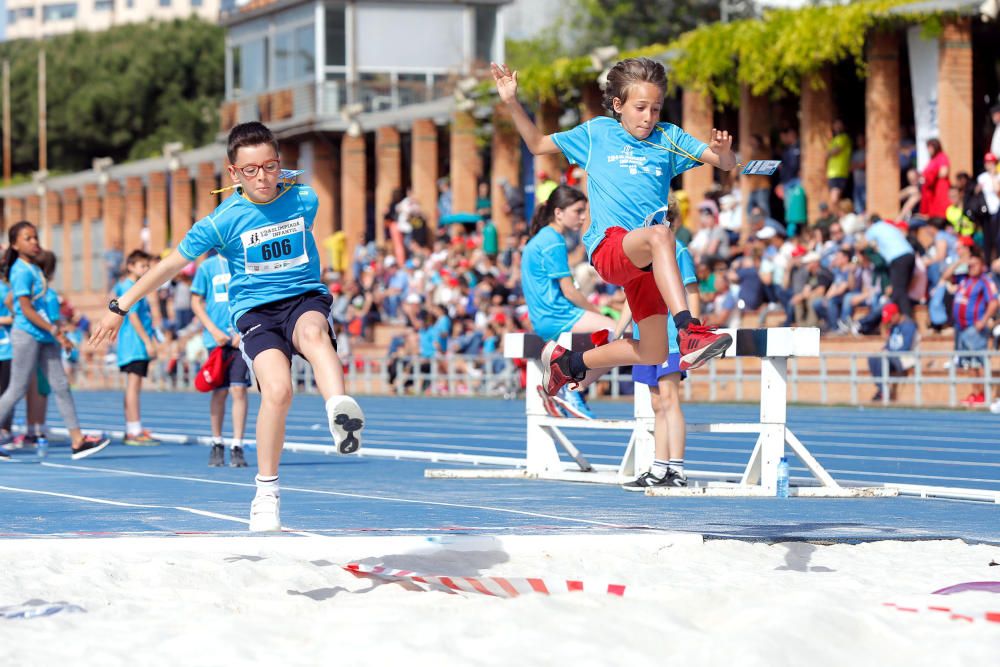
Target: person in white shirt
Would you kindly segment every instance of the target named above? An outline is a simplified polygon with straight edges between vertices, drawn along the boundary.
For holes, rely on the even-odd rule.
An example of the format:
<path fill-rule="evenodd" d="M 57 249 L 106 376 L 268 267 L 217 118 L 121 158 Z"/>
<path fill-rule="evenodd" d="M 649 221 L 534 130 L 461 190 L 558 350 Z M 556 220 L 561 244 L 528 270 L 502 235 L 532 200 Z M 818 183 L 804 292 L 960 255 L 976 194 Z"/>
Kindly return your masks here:
<path fill-rule="evenodd" d="M 991 152 L 984 155 L 984 171 L 977 177 L 976 186 L 976 191 L 982 194 L 986 205 L 988 215 L 983 224 L 984 248 L 987 265 L 991 263 L 1000 245 L 1000 191 L 1000 173 L 997 169 L 998 160 L 996 154 Z"/>

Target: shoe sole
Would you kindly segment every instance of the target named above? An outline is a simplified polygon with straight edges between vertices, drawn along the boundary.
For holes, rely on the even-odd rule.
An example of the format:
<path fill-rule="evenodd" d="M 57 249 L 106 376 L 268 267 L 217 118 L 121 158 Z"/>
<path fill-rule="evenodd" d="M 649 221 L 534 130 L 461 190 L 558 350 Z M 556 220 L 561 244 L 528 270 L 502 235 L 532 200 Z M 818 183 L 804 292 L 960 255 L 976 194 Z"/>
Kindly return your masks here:
<path fill-rule="evenodd" d="M 71 460 L 79 460 L 88 457 L 101 451 L 111 443 L 111 439 L 105 439 L 98 445 L 81 452 L 74 452 L 71 456 Z"/>
<path fill-rule="evenodd" d="M 338 454 L 351 454 L 360 450 L 361 446 L 360 434 L 364 427 L 364 415 L 362 410 L 353 398 L 344 395 L 335 407 L 332 413 L 328 415 L 330 429 Z"/>
<path fill-rule="evenodd" d="M 543 402 L 543 406 L 550 417 L 561 418 L 565 416 L 560 412 L 558 407 L 553 398 L 546 393 L 542 385 L 538 385 L 537 390 Z"/>
<path fill-rule="evenodd" d="M 141 442 L 122 440 L 123 444 L 127 446 L 138 447 L 145 447 L 158 446 L 162 444 L 160 441 L 146 442 Z"/>
<path fill-rule="evenodd" d="M 551 394 L 547 391 L 551 380 L 551 369 L 552 357 L 558 344 L 554 341 L 549 341 L 543 348 L 541 356 L 542 370 L 542 381 L 541 388 L 545 395 L 551 398 Z"/>
<path fill-rule="evenodd" d="M 682 357 L 681 362 L 681 370 L 694 370 L 701 367 L 711 359 L 723 355 L 732 343 L 732 337 L 727 334 L 722 334 L 719 339 L 707 346 Z M 693 356 L 695 361 L 690 362 L 687 360 Z"/>

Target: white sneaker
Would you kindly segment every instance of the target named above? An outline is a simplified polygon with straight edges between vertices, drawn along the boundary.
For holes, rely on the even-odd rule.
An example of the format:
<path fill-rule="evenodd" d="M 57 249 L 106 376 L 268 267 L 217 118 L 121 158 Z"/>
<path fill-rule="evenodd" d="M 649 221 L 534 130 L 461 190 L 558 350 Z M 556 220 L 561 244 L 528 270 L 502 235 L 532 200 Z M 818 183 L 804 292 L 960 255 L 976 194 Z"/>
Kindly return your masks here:
<path fill-rule="evenodd" d="M 354 399 L 349 396 L 332 396 L 326 403 L 330 431 L 339 454 L 349 454 L 357 452 L 361 446 L 360 433 L 364 426 L 364 415 L 360 407 Z"/>
<path fill-rule="evenodd" d="M 266 492 L 258 492 L 251 505 L 249 531 L 254 532 L 275 532 L 281 530 L 279 513 L 280 509 L 280 498 L 277 493 Z"/>

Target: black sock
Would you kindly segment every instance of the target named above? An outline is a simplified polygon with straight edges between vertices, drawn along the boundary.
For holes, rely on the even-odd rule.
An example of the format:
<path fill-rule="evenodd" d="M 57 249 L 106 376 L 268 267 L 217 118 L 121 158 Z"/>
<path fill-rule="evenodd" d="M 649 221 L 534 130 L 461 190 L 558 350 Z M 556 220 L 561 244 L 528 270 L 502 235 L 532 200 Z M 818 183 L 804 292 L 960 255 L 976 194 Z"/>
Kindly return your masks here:
<path fill-rule="evenodd" d="M 674 322 L 678 330 L 686 329 L 693 319 L 689 310 L 683 310 L 673 316 Z"/>
<path fill-rule="evenodd" d="M 569 350 L 566 354 L 559 358 L 556 363 L 559 365 L 564 374 L 576 381 L 581 381 L 589 370 L 583 360 L 583 354 L 577 351 Z"/>

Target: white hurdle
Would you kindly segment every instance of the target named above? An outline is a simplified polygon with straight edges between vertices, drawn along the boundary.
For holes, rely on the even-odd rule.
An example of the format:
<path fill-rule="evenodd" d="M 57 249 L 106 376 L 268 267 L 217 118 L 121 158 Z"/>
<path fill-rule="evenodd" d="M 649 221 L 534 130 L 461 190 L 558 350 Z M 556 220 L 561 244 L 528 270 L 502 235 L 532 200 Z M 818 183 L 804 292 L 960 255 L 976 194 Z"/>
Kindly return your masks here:
<path fill-rule="evenodd" d="M 534 334 L 505 334 L 504 357 L 527 360 L 525 411 L 527 427 L 525 459 L 515 468 L 439 469 L 426 471 L 424 476 L 440 478 L 523 478 L 619 484 L 637 476 L 649 468 L 654 458 L 654 419 L 647 386 L 635 382 L 633 419 L 588 419 L 553 417 L 547 414 L 538 391 L 542 379 L 541 354 L 544 341 Z M 688 432 L 729 433 L 756 433 L 758 437 L 742 476 L 729 473 L 689 470 L 689 478 L 710 480 L 707 484 L 676 489 L 661 488 L 647 489 L 646 495 L 701 495 L 772 496 L 776 495 L 778 464 L 787 447 L 812 475 L 807 486 L 796 484 L 790 494 L 805 496 L 854 496 L 895 495 L 892 489 L 844 487 L 837 483 L 787 426 L 787 359 L 794 357 L 819 357 L 819 328 L 794 328 L 719 329 L 732 336 L 733 342 L 722 357 L 755 357 L 761 359 L 760 418 L 758 423 L 732 422 L 688 424 Z M 627 431 L 630 435 L 624 456 L 618 466 L 590 463 L 564 429 Z M 594 346 L 588 334 L 563 334 L 558 342 L 569 349 L 584 350 Z M 560 449 L 569 455 L 572 461 L 563 461 Z"/>

